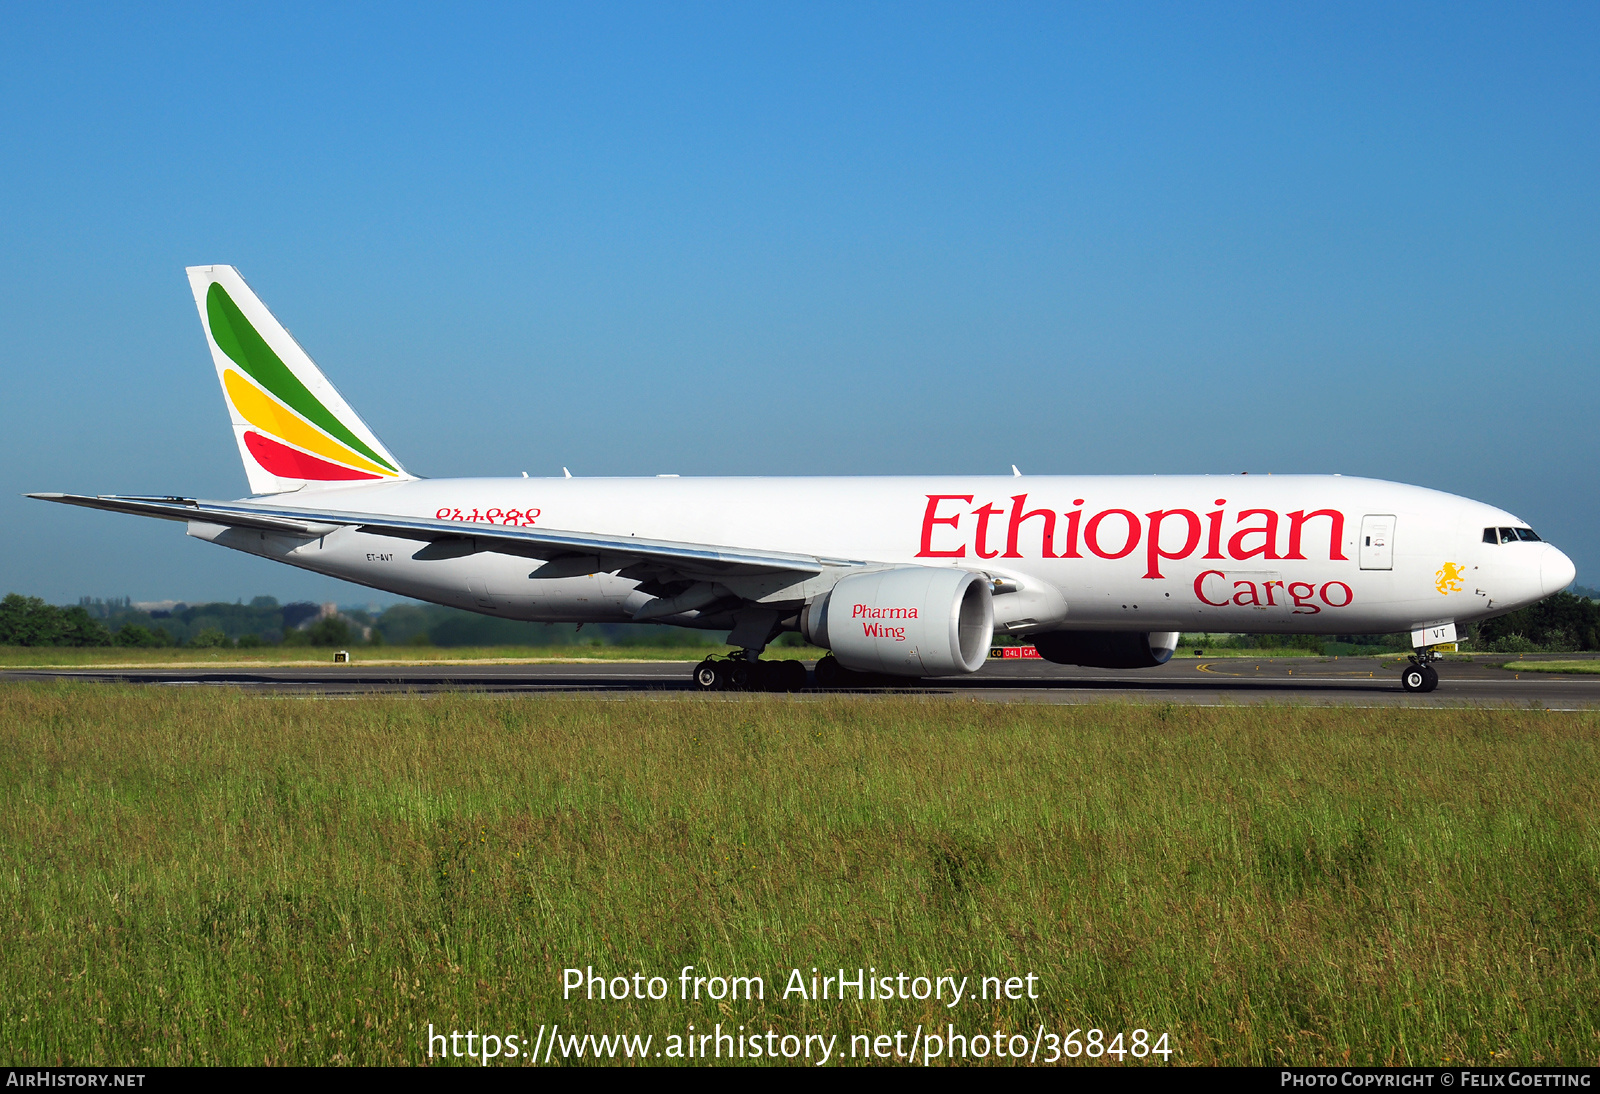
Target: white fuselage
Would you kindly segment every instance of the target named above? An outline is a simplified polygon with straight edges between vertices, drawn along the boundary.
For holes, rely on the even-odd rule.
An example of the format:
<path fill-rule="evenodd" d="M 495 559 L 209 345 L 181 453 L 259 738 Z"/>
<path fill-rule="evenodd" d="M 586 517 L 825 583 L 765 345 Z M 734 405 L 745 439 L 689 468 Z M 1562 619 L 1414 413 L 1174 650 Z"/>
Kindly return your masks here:
<path fill-rule="evenodd" d="M 1051 630 L 1278 632 L 1322 634 L 1400 632 L 1449 622 L 1464 623 L 1514 610 L 1566 586 L 1574 575 L 1567 556 L 1544 542 L 1486 543 L 1484 529 L 1524 524 L 1496 507 L 1433 490 L 1376 480 L 1335 476 L 855 477 L 851 478 L 441 479 L 326 488 L 274 496 L 273 503 L 460 521 L 467 535 L 474 524 L 505 524 L 798 553 L 879 564 L 949 566 L 983 572 L 1016 588 L 994 598 L 996 630 L 1022 634 Z M 626 622 L 649 597 L 631 580 L 605 573 L 563 578 L 529 578 L 538 562 L 495 552 L 418 559 L 424 544 L 342 528 L 314 540 L 194 523 L 191 535 L 378 589 L 514 619 L 553 622 Z"/>

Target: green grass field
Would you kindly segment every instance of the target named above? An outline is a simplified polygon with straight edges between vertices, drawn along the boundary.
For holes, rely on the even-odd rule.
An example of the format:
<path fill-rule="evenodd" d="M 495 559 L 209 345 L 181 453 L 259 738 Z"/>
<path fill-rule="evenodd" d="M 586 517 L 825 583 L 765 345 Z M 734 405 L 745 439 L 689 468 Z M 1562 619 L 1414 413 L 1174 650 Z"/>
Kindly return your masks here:
<path fill-rule="evenodd" d="M 1506 663 L 1501 667 L 1518 672 L 1528 671 L 1535 672 L 1577 674 L 1600 674 L 1600 660 L 1519 660 Z"/>
<path fill-rule="evenodd" d="M 567 1032 L 665 1034 L 723 1026 L 848 1036 L 954 1024 L 960 1032 L 1146 1028 L 1170 1036 L 1174 1063 L 1592 1063 L 1600 1053 L 1600 716 L 1533 711 L 997 705 L 914 699 L 685 698 L 635 703 L 562 698 L 507 700 L 468 695 L 328 701 L 207 689 L 163 690 L 68 684 L 0 686 L 0 1038 L 7 1064 L 424 1063 L 427 1026 L 533 1036 L 542 1022 Z M 1038 976 L 1039 999 L 996 1002 L 805 1002 L 778 998 L 790 968 L 947 975 Z M 563 1001 L 562 968 L 592 965 L 610 975 L 712 974 L 765 976 L 765 1002 Z"/>

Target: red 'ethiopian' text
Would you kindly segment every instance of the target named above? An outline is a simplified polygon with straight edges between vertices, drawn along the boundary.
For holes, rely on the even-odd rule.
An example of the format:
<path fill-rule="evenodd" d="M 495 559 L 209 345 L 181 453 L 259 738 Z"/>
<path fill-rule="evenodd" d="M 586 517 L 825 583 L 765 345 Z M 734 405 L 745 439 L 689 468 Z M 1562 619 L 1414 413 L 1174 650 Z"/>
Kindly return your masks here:
<path fill-rule="evenodd" d="M 1216 509 L 1202 514 L 1182 508 L 1152 510 L 1141 514 L 1121 507 L 1085 513 L 1083 498 L 1073 499 L 1073 510 L 1029 509 L 1027 493 L 1011 496 L 1009 508 L 988 502 L 972 509 L 973 495 L 929 495 L 921 526 L 919 558 L 967 558 L 969 545 L 978 559 L 1016 559 L 1029 557 L 1037 544 L 1037 557 L 1071 559 L 1091 556 L 1109 560 L 1123 559 L 1143 549 L 1144 579 L 1163 579 L 1162 563 L 1190 558 L 1204 548 L 1203 560 L 1307 560 L 1306 549 L 1320 557 L 1323 546 L 1329 561 L 1344 561 L 1344 513 L 1334 508 L 1285 512 L 1259 508 L 1241 510 L 1229 520 L 1225 499 L 1215 499 Z"/>

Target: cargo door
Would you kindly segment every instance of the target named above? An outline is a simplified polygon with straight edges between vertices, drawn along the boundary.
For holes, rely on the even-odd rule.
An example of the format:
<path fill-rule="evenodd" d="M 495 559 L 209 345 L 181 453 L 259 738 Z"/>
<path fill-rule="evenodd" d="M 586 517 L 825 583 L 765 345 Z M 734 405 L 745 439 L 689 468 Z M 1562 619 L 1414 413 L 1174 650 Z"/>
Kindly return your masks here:
<path fill-rule="evenodd" d="M 1393 544 L 1396 519 L 1394 515 L 1367 515 L 1363 517 L 1359 553 L 1359 562 L 1361 570 L 1393 570 Z"/>

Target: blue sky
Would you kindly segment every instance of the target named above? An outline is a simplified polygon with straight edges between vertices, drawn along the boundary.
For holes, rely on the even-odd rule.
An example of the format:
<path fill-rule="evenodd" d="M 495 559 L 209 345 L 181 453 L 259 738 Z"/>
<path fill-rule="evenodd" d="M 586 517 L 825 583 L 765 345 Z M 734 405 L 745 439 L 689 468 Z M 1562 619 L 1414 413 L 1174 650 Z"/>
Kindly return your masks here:
<path fill-rule="evenodd" d="M 0 20 L 0 394 L 8 416 L 0 441 L 0 586 L 66 603 L 78 597 L 368 599 L 365 591 L 188 540 L 178 526 L 47 506 L 18 497 L 28 489 L 240 496 L 246 489 L 182 267 L 233 263 L 409 468 L 424 475 L 493 474 L 987 473 L 1342 472 L 1417 482 L 1509 507 L 1570 553 L 1585 584 L 1599 584 L 1600 351 L 1600 10 L 1591 5 L 1052 5 L 84 6 L 11 4 Z"/>

